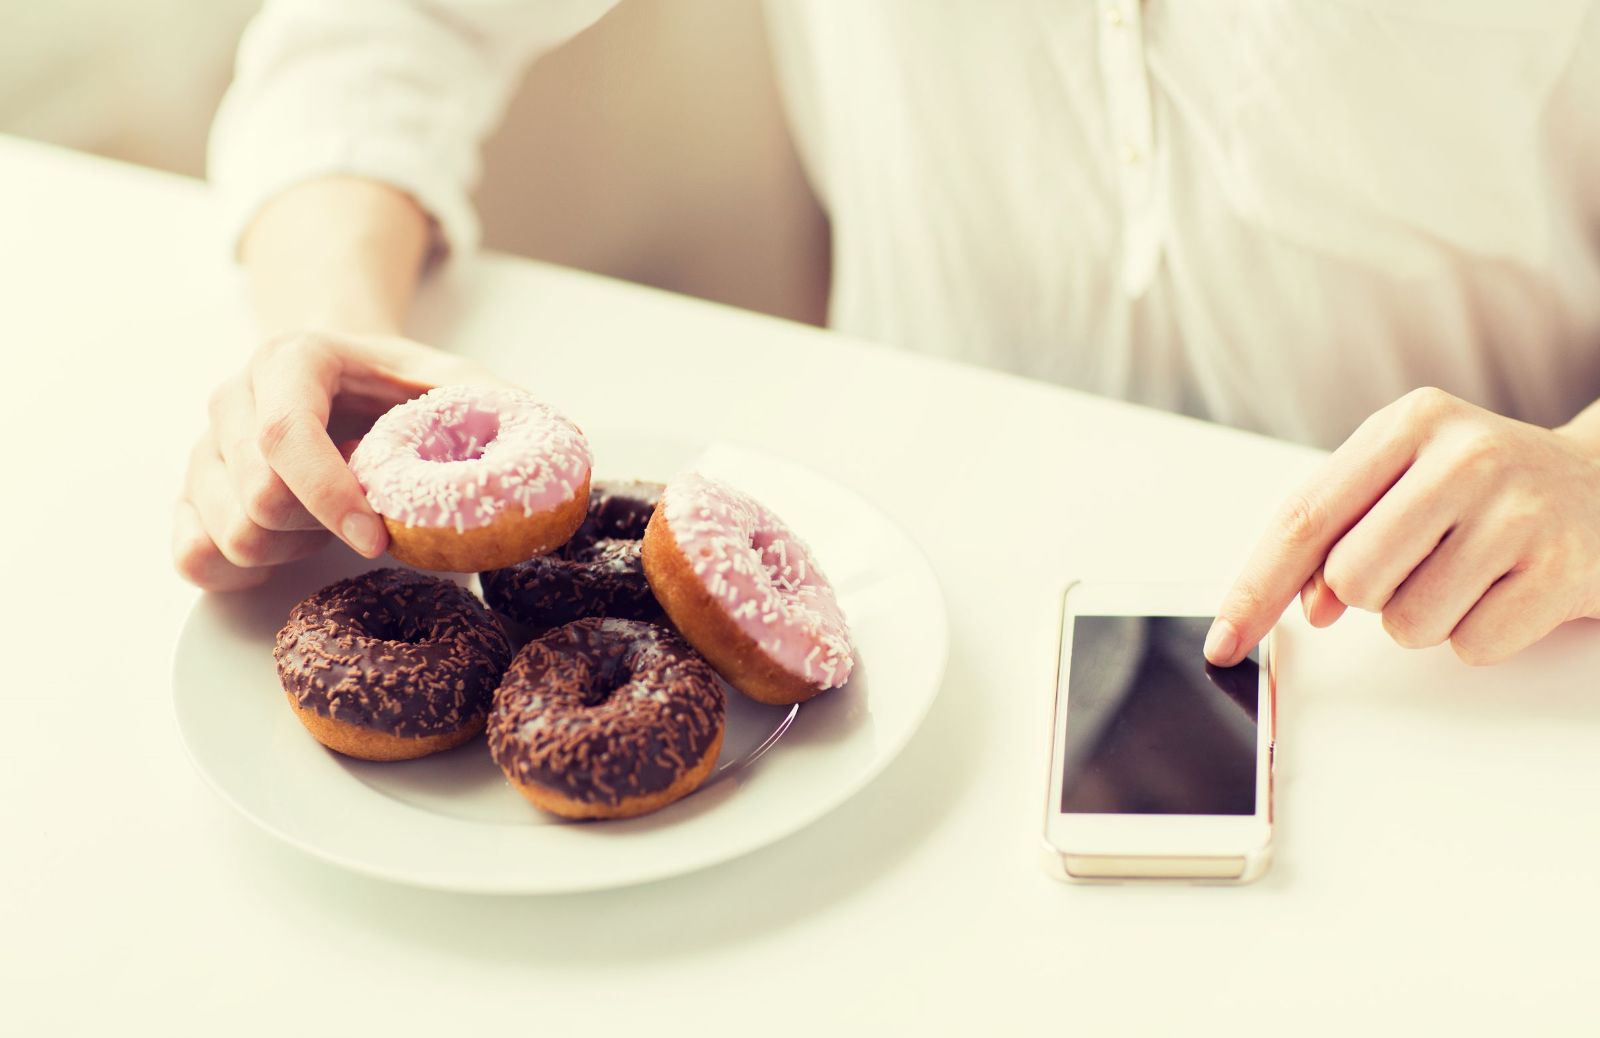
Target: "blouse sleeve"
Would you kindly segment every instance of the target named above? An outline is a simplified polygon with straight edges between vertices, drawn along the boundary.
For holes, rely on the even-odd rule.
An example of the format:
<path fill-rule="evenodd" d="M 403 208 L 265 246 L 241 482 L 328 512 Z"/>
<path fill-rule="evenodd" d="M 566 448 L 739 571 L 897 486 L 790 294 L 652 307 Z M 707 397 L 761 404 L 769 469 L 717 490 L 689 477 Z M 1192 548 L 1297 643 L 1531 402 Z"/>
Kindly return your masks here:
<path fill-rule="evenodd" d="M 480 227 L 469 197 L 479 177 L 479 144 L 496 125 L 528 64 L 599 19 L 614 0 L 338 0 L 268 0 L 246 31 L 239 50 L 235 77 L 213 124 L 208 156 L 209 174 L 222 203 L 227 239 L 234 247 L 256 213 L 276 195 L 297 184 L 323 175 L 342 174 L 372 178 L 408 193 L 434 219 L 442 248 L 462 256 L 477 246 Z"/>

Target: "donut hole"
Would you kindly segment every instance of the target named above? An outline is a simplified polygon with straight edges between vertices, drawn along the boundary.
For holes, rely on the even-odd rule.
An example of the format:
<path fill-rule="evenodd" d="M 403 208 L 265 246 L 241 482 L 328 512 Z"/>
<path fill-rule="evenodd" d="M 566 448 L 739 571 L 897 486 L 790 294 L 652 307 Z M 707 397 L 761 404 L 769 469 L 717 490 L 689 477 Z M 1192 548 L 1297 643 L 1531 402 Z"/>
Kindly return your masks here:
<path fill-rule="evenodd" d="M 654 510 L 656 495 L 648 491 L 612 491 L 608 488 L 602 491 L 598 505 L 593 507 L 585 525 L 594 539 L 640 540 L 643 536 Z"/>
<path fill-rule="evenodd" d="M 590 679 L 583 697 L 584 705 L 590 707 L 599 706 L 633 679 L 633 671 L 628 659 L 621 655 L 605 655 L 596 660 L 591 668 Z"/>
<path fill-rule="evenodd" d="M 781 594 L 791 594 L 806 584 L 810 576 L 803 552 L 792 548 L 785 538 L 768 529 L 757 529 L 751 535 L 750 548 L 757 558 L 760 566 L 775 589 Z"/>
<path fill-rule="evenodd" d="M 622 573 L 639 569 L 641 548 L 638 540 L 602 539 L 585 544 L 573 545 L 569 541 L 569 546 L 558 553 L 567 561 L 599 571 Z"/>
<path fill-rule="evenodd" d="M 590 510 L 584 521 L 566 544 L 551 554 L 556 558 L 603 566 L 637 566 L 639 548 L 654 507 L 648 500 L 626 497 L 604 488 L 591 492 Z"/>
<path fill-rule="evenodd" d="M 380 601 L 374 608 L 355 619 L 354 625 L 370 638 L 382 641 L 413 644 L 429 640 L 433 633 L 430 625 L 411 611 L 398 608 L 389 603 Z"/>
<path fill-rule="evenodd" d="M 481 457 L 500 432 L 499 417 L 493 413 L 468 407 L 459 419 L 447 423 L 440 417 L 426 430 L 417 447 L 418 457 L 423 461 L 444 463 L 473 461 Z"/>

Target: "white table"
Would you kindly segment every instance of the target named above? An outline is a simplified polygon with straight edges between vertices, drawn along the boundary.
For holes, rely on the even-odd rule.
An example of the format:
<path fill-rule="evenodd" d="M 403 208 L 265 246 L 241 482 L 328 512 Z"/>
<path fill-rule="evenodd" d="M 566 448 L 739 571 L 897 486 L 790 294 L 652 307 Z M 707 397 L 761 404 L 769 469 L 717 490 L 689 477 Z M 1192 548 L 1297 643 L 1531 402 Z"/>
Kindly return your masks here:
<path fill-rule="evenodd" d="M 948 596 L 953 647 L 944 688 L 918 736 L 884 775 L 838 811 L 780 844 L 692 876 L 631 889 L 563 898 L 449 896 L 370 881 L 310 859 L 252 828 L 205 786 L 182 751 L 168 700 L 171 645 L 196 593 L 172 575 L 167 556 L 169 505 L 209 387 L 252 347 L 237 277 L 223 261 L 198 184 L 0 139 L 0 338 L 4 359 L 6 674 L 0 686 L 0 1033 L 267 1033 L 655 1034 L 1095 1034 L 1368 1029 L 1595 1033 L 1600 892 L 1600 628 L 1576 624 L 1501 669 L 1469 671 L 1446 650 L 1404 653 L 1366 616 L 1317 634 L 1290 620 L 1282 651 L 1277 861 L 1266 879 L 1248 888 L 1064 887 L 1036 862 L 1058 596 L 1068 577 L 1227 579 L 1281 494 L 1316 461 L 1312 451 L 521 260 L 493 256 L 453 271 L 426 291 L 414 333 L 481 357 L 596 426 L 659 425 L 686 439 L 731 438 L 797 459 L 870 496 L 925 546 Z"/>

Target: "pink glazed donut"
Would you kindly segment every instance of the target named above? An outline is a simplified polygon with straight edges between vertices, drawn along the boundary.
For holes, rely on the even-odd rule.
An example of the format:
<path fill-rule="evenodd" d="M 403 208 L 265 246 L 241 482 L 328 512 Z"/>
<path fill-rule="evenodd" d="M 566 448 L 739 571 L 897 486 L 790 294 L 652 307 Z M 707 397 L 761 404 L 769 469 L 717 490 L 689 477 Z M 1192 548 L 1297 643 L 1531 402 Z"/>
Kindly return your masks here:
<path fill-rule="evenodd" d="M 729 683 L 754 700 L 771 704 L 794 704 L 846 683 L 855 664 L 849 632 L 832 587 L 804 544 L 778 516 L 744 493 L 693 473 L 668 483 L 647 527 L 642 546 L 643 570 L 655 596 L 679 631 Z"/>
<path fill-rule="evenodd" d="M 383 414 L 353 452 L 349 464 L 373 508 L 383 517 L 391 538 L 389 553 L 400 562 L 427 569 L 466 572 L 506 567 L 564 545 L 582 522 L 587 510 L 592 457 L 583 433 L 556 411 L 521 389 L 450 385 L 436 388 Z"/>

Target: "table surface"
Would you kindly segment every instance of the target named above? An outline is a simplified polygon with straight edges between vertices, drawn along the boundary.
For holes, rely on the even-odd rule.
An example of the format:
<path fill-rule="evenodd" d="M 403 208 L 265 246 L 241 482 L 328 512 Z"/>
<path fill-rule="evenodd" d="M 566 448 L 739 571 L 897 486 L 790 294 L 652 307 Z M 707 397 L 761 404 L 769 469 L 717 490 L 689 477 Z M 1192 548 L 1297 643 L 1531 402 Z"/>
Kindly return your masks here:
<path fill-rule="evenodd" d="M 1319 457 L 1302 448 L 570 271 L 494 255 L 450 268 L 424 290 L 413 333 L 483 359 L 584 421 L 615 428 L 661 428 L 682 439 L 729 439 L 796 459 L 868 496 L 925 547 L 948 598 L 952 653 L 938 701 L 905 752 L 864 791 L 821 821 L 765 850 L 689 876 L 639 887 L 566 897 L 492 898 L 428 892 L 370 880 L 315 861 L 254 829 L 205 785 L 184 754 L 169 705 L 171 647 L 195 596 L 168 565 L 169 509 L 209 388 L 253 347 L 241 286 L 217 239 L 200 184 L 0 138 L 0 333 L 11 390 L 1 415 L 13 490 L 4 516 L 8 734 L 0 743 L 0 1031 L 91 1034 L 150 1019 L 180 1032 L 271 1033 L 289 1027 L 403 1033 L 517 1021 L 590 1033 L 816 1032 L 1024 1033 L 1339 1031 L 1362 1026 L 1553 1033 L 1593 1027 L 1600 901 L 1600 627 L 1574 624 L 1500 669 L 1469 670 L 1446 649 L 1403 652 L 1365 615 L 1315 633 L 1292 617 L 1282 628 L 1276 861 L 1268 876 L 1248 888 L 1066 886 L 1038 865 L 1045 745 L 1060 590 L 1070 578 L 1227 580 L 1273 506 Z"/>

